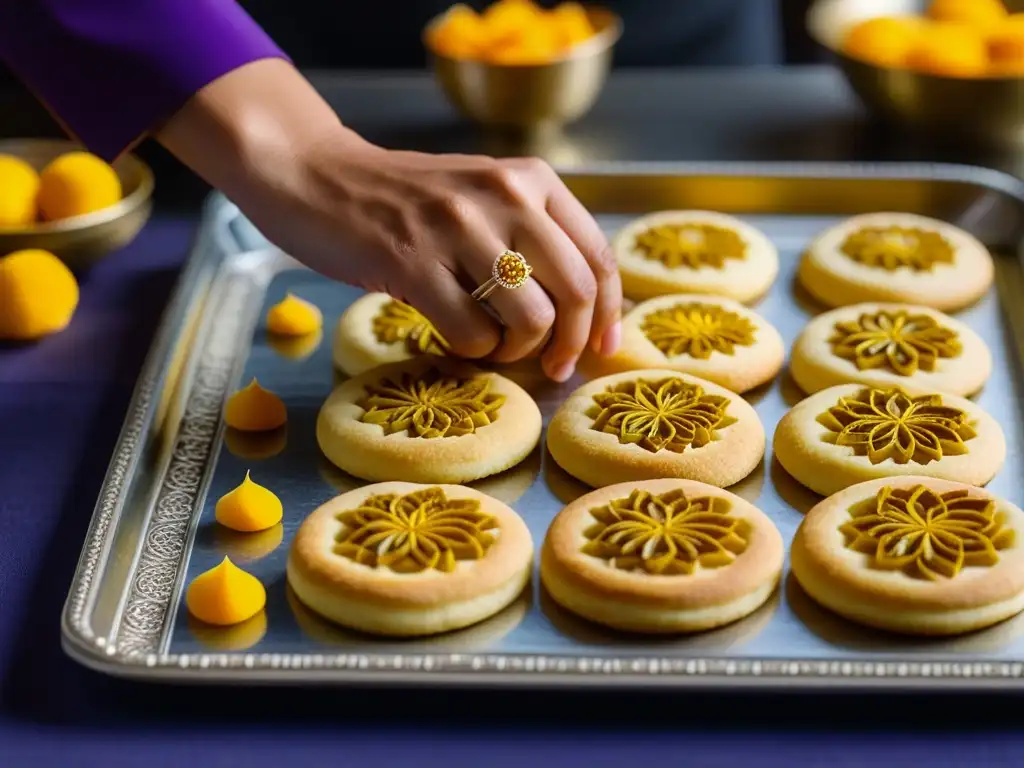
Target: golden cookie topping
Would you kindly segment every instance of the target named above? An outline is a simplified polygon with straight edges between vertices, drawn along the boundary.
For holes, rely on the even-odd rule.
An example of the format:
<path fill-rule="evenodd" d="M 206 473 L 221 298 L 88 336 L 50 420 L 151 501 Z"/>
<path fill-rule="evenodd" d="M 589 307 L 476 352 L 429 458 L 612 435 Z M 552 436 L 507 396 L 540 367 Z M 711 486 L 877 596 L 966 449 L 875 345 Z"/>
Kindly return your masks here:
<path fill-rule="evenodd" d="M 334 552 L 357 563 L 375 568 L 387 568 L 399 573 L 414 573 L 433 569 L 447 573 L 454 571 L 459 560 L 480 560 L 497 539 L 499 526 L 496 518 L 481 511 L 479 501 L 475 499 L 449 499 L 441 488 L 433 487 L 402 495 L 386 494 L 371 496 L 355 509 L 340 513 L 336 518 L 346 527 L 337 537 Z"/>
<path fill-rule="evenodd" d="M 653 227 L 637 235 L 634 248 L 646 259 L 661 262 L 668 268 L 686 267 L 692 269 L 707 267 L 722 269 L 728 259 L 741 260 L 746 256 L 746 243 L 735 230 L 709 224 L 690 223 L 677 225 L 666 224 Z"/>
<path fill-rule="evenodd" d="M 922 484 L 908 488 L 882 487 L 875 498 L 850 509 L 851 520 L 840 527 L 839 531 L 847 537 L 846 547 L 870 556 L 871 567 L 886 570 L 900 570 L 912 577 L 931 580 L 955 577 L 965 566 L 987 567 L 995 565 L 999 559 L 998 551 L 1014 544 L 1014 531 L 1004 525 L 1004 515 L 997 512 L 995 501 L 985 498 L 971 497 L 966 489 L 938 494 Z"/>
<path fill-rule="evenodd" d="M 838 357 L 853 361 L 859 370 L 886 369 L 900 376 L 911 376 L 919 370 L 934 372 L 938 358 L 954 358 L 960 355 L 962 348 L 957 332 L 940 325 L 931 315 L 912 315 L 903 310 L 893 312 L 883 311 L 871 314 L 862 314 L 855 320 L 836 322 L 834 333 L 828 340 L 834 354 Z"/>
<path fill-rule="evenodd" d="M 645 317 L 641 325 L 641 329 L 650 342 L 668 357 L 687 355 L 697 359 L 708 359 L 714 351 L 733 356 L 736 345 L 751 346 L 755 343 L 756 326 L 748 319 L 736 313 L 728 311 L 717 305 L 702 303 L 682 303 L 675 306 L 655 311 Z"/>
<path fill-rule="evenodd" d="M 688 447 L 699 448 L 711 442 L 716 431 L 734 423 L 735 419 L 725 415 L 730 401 L 722 396 L 706 394 L 701 386 L 689 383 L 679 378 L 670 378 L 658 381 L 639 380 L 623 382 L 593 396 L 596 405 L 588 414 L 595 420 L 591 428 L 601 432 L 617 435 L 621 444 L 635 444 L 651 453 L 664 449 L 676 453 L 683 453 Z"/>
<path fill-rule="evenodd" d="M 943 458 L 968 453 L 967 441 L 977 436 L 964 411 L 943 404 L 941 395 L 933 394 L 911 397 L 898 388 L 888 389 L 866 388 L 853 397 L 840 397 L 836 405 L 817 417 L 817 421 L 835 434 L 835 445 L 852 447 L 857 456 L 866 456 L 873 465 L 890 459 L 897 464 L 917 463 L 924 465 Z"/>
<path fill-rule="evenodd" d="M 445 356 L 450 348 L 448 343 L 432 323 L 413 307 L 396 300 L 392 300 L 383 306 L 379 313 L 373 320 L 373 331 L 378 341 L 384 344 L 405 343 L 409 353 L 416 356 L 426 354 Z"/>
<path fill-rule="evenodd" d="M 715 568 L 729 565 L 749 544 L 749 527 L 745 522 L 728 514 L 731 505 L 728 500 L 720 497 L 703 497 L 689 499 L 681 489 L 657 495 L 637 489 L 627 498 L 615 500 L 589 511 L 596 522 L 584 532 L 587 542 L 582 549 L 584 553 L 607 561 L 611 567 L 621 570 L 641 570 L 650 574 L 667 575 L 690 574 L 698 567 Z"/>
<path fill-rule="evenodd" d="M 865 227 L 850 234 L 840 247 L 841 252 L 858 263 L 891 271 L 905 267 L 917 272 L 931 271 L 936 264 L 953 264 L 955 254 L 953 246 L 938 232 L 908 227 L 891 226 L 887 227 Z"/>
<path fill-rule="evenodd" d="M 504 396 L 490 393 L 491 377 L 457 378 L 444 375 L 434 368 L 419 376 L 404 373 L 397 381 L 387 378 L 366 387 L 367 395 L 358 404 L 364 411 L 361 418 L 362 422 L 381 425 L 386 435 L 407 431 L 410 437 L 435 438 L 467 435 L 497 420 L 499 410 L 506 400 Z"/>

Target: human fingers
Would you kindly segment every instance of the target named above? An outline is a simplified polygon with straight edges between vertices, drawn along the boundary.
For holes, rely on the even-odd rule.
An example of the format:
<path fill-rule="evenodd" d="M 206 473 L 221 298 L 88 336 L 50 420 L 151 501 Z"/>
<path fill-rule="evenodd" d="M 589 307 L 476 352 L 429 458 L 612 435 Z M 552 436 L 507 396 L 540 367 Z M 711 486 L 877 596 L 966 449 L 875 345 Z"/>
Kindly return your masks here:
<path fill-rule="evenodd" d="M 490 355 L 501 344 L 501 329 L 495 321 L 465 290 L 455 275 L 441 261 L 425 260 L 423 268 L 407 281 L 403 289 L 403 300 L 415 308 L 433 323 L 448 342 L 454 354 L 460 357 L 476 359 Z"/>
<path fill-rule="evenodd" d="M 535 353 L 546 341 L 556 318 L 555 306 L 536 279 L 527 279 L 523 285 L 514 289 L 496 287 L 485 300 L 505 325 L 503 342 L 491 357 L 496 362 L 513 362 Z M 474 286 L 481 286 L 492 278 L 492 272 L 496 259 L 514 244 L 506 243 L 482 222 L 465 239 L 465 246 L 461 254 L 461 265 Z"/>
<path fill-rule="evenodd" d="M 542 367 L 549 377 L 560 382 L 567 380 L 573 373 L 579 358 L 590 339 L 597 285 L 589 266 L 571 240 L 543 210 L 536 210 L 525 216 L 514 238 L 516 248 L 523 252 L 534 270 L 533 275 L 552 299 L 555 309 L 555 319 L 551 341 L 541 356 Z"/>
<path fill-rule="evenodd" d="M 549 190 L 546 209 L 552 219 L 572 241 L 588 264 L 596 282 L 597 289 L 590 338 L 591 347 L 597 354 L 610 355 L 616 351 L 621 337 L 622 287 L 617 263 L 611 247 L 596 221 L 556 175 Z"/>

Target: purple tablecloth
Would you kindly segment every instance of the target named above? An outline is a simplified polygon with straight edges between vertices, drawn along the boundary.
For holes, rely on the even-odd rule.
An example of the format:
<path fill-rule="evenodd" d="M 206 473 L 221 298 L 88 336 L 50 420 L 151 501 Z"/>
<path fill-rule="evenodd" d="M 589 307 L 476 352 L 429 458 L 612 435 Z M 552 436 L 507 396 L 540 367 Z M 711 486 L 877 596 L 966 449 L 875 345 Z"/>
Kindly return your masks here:
<path fill-rule="evenodd" d="M 193 234 L 193 221 L 156 219 L 131 247 L 104 262 L 83 280 L 81 308 L 69 330 L 36 346 L 0 348 L 0 764 L 176 766 L 397 765 L 422 767 L 542 765 L 623 766 L 758 766 L 977 765 L 1024 764 L 1024 736 L 1014 733 L 1021 705 L 1016 699 L 714 696 L 699 694 L 513 694 L 490 691 L 439 694 L 427 691 L 191 689 L 135 684 L 108 679 L 77 666 L 62 655 L 59 643 L 59 615 L 98 490 L 142 360 Z"/>

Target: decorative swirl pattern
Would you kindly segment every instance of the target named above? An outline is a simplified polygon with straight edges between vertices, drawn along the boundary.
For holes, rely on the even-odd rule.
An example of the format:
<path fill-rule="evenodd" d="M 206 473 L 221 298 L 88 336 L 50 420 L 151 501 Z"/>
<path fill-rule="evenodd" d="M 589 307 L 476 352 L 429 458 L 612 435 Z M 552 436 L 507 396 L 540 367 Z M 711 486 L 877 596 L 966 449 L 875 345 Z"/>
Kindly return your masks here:
<path fill-rule="evenodd" d="M 682 267 L 698 269 L 704 266 L 722 270 L 727 260 L 741 260 L 745 258 L 747 249 L 746 243 L 735 230 L 710 224 L 688 223 L 678 225 L 666 224 L 653 227 L 637 235 L 634 248 L 646 259 L 660 262 L 672 269 Z"/>
<path fill-rule="evenodd" d="M 904 310 L 893 312 L 883 311 L 872 314 L 862 314 L 856 320 L 837 322 L 834 334 L 828 339 L 833 353 L 838 357 L 852 361 L 861 370 L 885 368 L 900 376 L 911 376 L 919 370 L 934 372 L 938 358 L 956 358 L 961 354 L 962 348 L 957 332 L 941 325 L 930 315 L 910 315 Z"/>
<path fill-rule="evenodd" d="M 371 496 L 355 509 L 340 513 L 337 518 L 345 527 L 337 537 L 334 552 L 357 563 L 374 568 L 387 568 L 398 573 L 414 573 L 433 569 L 447 573 L 454 571 L 458 561 L 482 559 L 499 534 L 499 525 L 494 517 L 481 511 L 479 501 L 475 499 L 448 499 L 442 488 L 432 487 L 403 495 L 389 494 Z"/>
<path fill-rule="evenodd" d="M 652 312 L 643 319 L 641 329 L 651 343 L 668 357 L 687 355 L 696 359 L 708 359 L 714 351 L 733 356 L 736 345 L 750 346 L 755 343 L 756 326 L 748 319 L 736 313 L 727 311 L 718 305 L 702 303 L 684 303 Z"/>
<path fill-rule="evenodd" d="M 637 489 L 628 498 L 613 500 L 605 506 L 589 510 L 596 523 L 585 530 L 584 535 L 588 540 L 581 552 L 606 561 L 613 568 L 630 571 L 640 570 L 657 575 L 691 574 L 697 567 L 716 568 L 729 565 L 749 544 L 749 524 L 728 514 L 732 505 L 722 497 L 700 497 L 690 500 L 681 489 L 657 495 Z"/>
<path fill-rule="evenodd" d="M 899 570 L 911 577 L 932 580 L 955 577 L 964 567 L 991 567 L 999 561 L 998 551 L 1014 544 L 1014 531 L 1004 525 L 1005 520 L 992 499 L 971 497 L 967 489 L 938 494 L 922 484 L 908 488 L 883 487 L 873 499 L 850 510 L 851 519 L 838 528 L 847 539 L 846 547 L 869 556 L 872 567 L 887 570 Z"/>
<path fill-rule="evenodd" d="M 588 414 L 595 420 L 591 428 L 601 432 L 617 435 L 621 444 L 633 444 L 654 453 L 664 449 L 676 453 L 683 453 L 688 447 L 699 448 L 714 440 L 716 431 L 733 424 L 736 420 L 725 414 L 730 401 L 725 397 L 706 394 L 702 387 L 677 378 L 670 378 L 658 381 L 639 380 L 623 382 L 593 396 L 596 406 Z"/>
<path fill-rule="evenodd" d="M 409 353 L 415 356 L 430 354 L 441 356 L 447 355 L 451 346 L 432 323 L 414 308 L 398 300 L 391 300 L 381 308 L 380 312 L 373 320 L 372 326 L 375 336 L 380 343 L 387 344 L 404 343 Z"/>
<path fill-rule="evenodd" d="M 835 405 L 816 418 L 818 422 L 836 434 L 835 443 L 842 446 L 851 446 L 857 456 L 867 456 L 872 465 L 891 460 L 897 464 L 915 463 L 924 465 L 947 456 L 968 454 L 967 441 L 977 436 L 965 412 L 952 406 L 943 405 L 941 395 L 935 394 L 911 397 L 898 388 L 888 389 L 867 388 L 853 397 L 841 397 Z"/>
<path fill-rule="evenodd" d="M 473 433 L 497 420 L 499 410 L 506 400 L 504 396 L 490 393 L 490 378 L 486 376 L 471 378 L 457 378 L 445 376 L 433 367 L 418 378 L 405 372 L 398 381 L 386 378 L 366 387 L 367 396 L 357 404 L 364 410 L 360 421 L 380 425 L 386 435 L 407 431 L 409 436 L 427 438 L 456 437 Z"/>
<path fill-rule="evenodd" d="M 936 264 L 953 264 L 955 253 L 953 246 L 939 232 L 907 227 L 891 226 L 887 227 L 865 227 L 850 234 L 840 247 L 841 252 L 853 260 L 864 265 L 892 271 L 905 267 L 917 272 L 931 271 Z"/>

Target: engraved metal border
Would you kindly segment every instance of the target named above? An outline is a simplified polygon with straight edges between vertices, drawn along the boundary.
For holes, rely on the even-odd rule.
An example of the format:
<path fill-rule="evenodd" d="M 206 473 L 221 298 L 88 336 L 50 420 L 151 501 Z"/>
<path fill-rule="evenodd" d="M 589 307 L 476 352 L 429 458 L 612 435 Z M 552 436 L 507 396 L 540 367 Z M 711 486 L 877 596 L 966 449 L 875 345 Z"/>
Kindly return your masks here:
<path fill-rule="evenodd" d="M 181 469 L 165 478 L 164 491 L 178 499 L 159 509 L 147 529 L 146 549 L 135 576 L 128 608 L 137 614 L 123 649 L 90 650 L 103 643 L 67 643 L 66 649 L 86 665 L 113 674 L 159 679 L 249 679 L 268 682 L 390 680 L 393 673 L 402 673 L 402 683 L 447 681 L 463 684 L 504 682 L 550 685 L 608 681 L 643 684 L 676 684 L 726 681 L 815 686 L 838 680 L 871 685 L 929 684 L 944 687 L 975 686 L 986 682 L 1019 685 L 1024 677 L 1024 661 L 960 662 L 953 661 L 672 658 L 644 656 L 594 657 L 506 654 L 413 654 L 391 653 L 353 654 L 172 654 L 148 652 L 163 632 L 171 597 L 180 571 L 191 517 L 202 477 L 195 464 L 210 452 L 232 366 L 215 353 L 231 334 L 223 328 L 204 353 L 211 356 L 205 380 L 200 372 L 174 453 Z M 563 169 L 574 174 L 628 173 L 645 174 L 932 179 L 973 184 L 1013 198 L 1024 207 L 1024 182 L 1002 172 L 968 166 L 923 164 L 653 163 L 610 163 Z M 152 374 L 140 382 L 89 532 L 65 615 L 65 639 L 92 639 L 83 614 L 100 559 L 145 422 L 157 377 Z M 219 211 L 215 223 L 225 228 L 238 213 L 232 206 Z M 243 306 L 246 300 L 243 282 L 236 295 L 222 305 Z M 218 243 L 226 251 L 227 236 L 220 234 Z"/>

